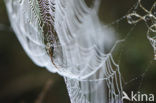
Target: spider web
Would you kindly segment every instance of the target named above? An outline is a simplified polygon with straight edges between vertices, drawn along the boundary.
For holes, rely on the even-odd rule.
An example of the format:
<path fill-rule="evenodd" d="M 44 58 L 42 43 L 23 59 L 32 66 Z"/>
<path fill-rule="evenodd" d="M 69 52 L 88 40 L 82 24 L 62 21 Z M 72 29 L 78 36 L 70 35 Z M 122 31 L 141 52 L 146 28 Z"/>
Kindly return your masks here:
<path fill-rule="evenodd" d="M 8 11 L 9 16 L 12 27 L 16 34 L 16 35 L 25 51 L 35 64 L 42 67 L 46 67 L 50 72 L 56 72 L 63 76 L 65 80 L 70 98 L 71 103 L 123 103 L 122 96 L 123 98 L 123 85 L 127 84 L 133 80 L 137 79 L 137 77 L 124 84 L 122 82 L 122 78 L 119 67 L 121 51 L 118 57 L 119 62 L 115 62 L 115 57 L 113 53 L 116 49 L 118 45 L 123 44 L 127 39 L 135 27 L 134 25 L 123 39 L 119 40 L 116 39 L 116 32 L 111 26 L 119 23 L 123 20 L 127 19 L 129 24 L 135 24 L 142 20 L 145 21 L 148 28 L 147 33 L 147 37 L 150 41 L 156 53 L 156 42 L 154 34 L 156 30 L 155 17 L 154 11 L 156 4 L 155 2 L 150 10 L 147 10 L 142 4 L 140 0 L 130 9 L 126 15 L 119 19 L 109 25 L 105 25 L 99 20 L 98 15 L 100 0 L 93 1 L 92 5 L 88 6 L 84 0 L 28 0 L 30 1 L 22 0 L 5 0 Z M 139 7 L 147 14 L 142 16 L 142 15 L 136 12 Z M 145 71 L 142 75 L 143 78 L 149 67 Z"/>

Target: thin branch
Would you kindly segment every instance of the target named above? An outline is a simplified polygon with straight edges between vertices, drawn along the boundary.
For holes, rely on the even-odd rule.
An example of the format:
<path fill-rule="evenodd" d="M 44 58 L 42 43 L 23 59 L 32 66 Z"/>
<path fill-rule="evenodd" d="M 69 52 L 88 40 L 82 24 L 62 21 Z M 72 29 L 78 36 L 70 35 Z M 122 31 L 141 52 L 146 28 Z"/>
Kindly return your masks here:
<path fill-rule="evenodd" d="M 53 81 L 52 80 L 48 80 L 41 92 L 35 102 L 36 103 L 43 103 L 44 98 L 46 95 L 48 91 L 53 83 Z"/>

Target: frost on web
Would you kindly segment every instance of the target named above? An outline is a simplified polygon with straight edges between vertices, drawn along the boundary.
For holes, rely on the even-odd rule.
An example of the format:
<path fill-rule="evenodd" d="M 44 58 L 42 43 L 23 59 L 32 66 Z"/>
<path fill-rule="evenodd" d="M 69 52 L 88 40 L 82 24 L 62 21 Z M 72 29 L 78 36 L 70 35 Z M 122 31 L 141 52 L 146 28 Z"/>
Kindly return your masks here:
<path fill-rule="evenodd" d="M 138 0 L 138 1 L 135 7 L 134 6 L 134 10 L 132 10 L 132 13 L 128 14 L 127 17 L 129 23 L 131 24 L 135 24 L 142 20 L 144 21 L 147 26 L 148 30 L 147 31 L 147 37 L 151 43 L 153 48 L 154 48 L 154 60 L 156 60 L 156 1 L 154 0 L 153 1 L 151 0 L 152 2 L 152 6 L 149 7 L 151 8 L 147 8 L 147 7 L 143 5 L 144 0 Z"/>
<path fill-rule="evenodd" d="M 72 103 L 108 103 L 122 103 L 122 92 L 123 90 L 121 81 L 121 77 L 119 69 L 119 66 L 116 64 L 115 64 L 111 54 L 110 54 L 104 62 L 104 63 L 98 71 L 88 78 L 83 80 L 75 81 L 74 79 L 66 78 L 65 76 L 65 81 L 67 85 L 68 90 L 70 98 Z"/>
<path fill-rule="evenodd" d="M 45 67 L 50 71 L 59 73 L 60 75 L 64 77 L 67 87 L 69 93 L 70 99 L 72 103 L 122 103 L 123 92 L 123 88 L 120 71 L 119 64 L 116 63 L 114 59 L 113 53 L 118 43 L 122 42 L 126 40 L 126 38 L 122 40 L 117 40 L 116 36 L 117 34 L 113 28 L 101 23 L 98 16 L 99 8 L 100 4 L 100 0 L 92 0 L 91 5 L 88 5 L 85 0 L 5 0 L 8 11 L 9 16 L 11 23 L 13 29 L 22 46 L 28 55 L 33 61 L 36 64 L 40 66 Z M 135 12 L 129 14 L 123 17 L 122 19 L 128 18 L 129 23 L 136 23 L 141 20 L 145 21 L 147 17 L 153 20 L 155 17 L 141 5 L 140 0 L 134 10 L 140 7 L 149 14 L 144 17 Z M 151 41 L 152 45 L 156 45 L 153 36 L 149 35 L 152 29 L 153 31 L 156 24 L 149 25 L 148 23 L 149 28 L 147 36 L 150 41 Z M 133 21 L 132 17 L 138 18 Z M 151 10 L 154 10 L 154 6 Z"/>

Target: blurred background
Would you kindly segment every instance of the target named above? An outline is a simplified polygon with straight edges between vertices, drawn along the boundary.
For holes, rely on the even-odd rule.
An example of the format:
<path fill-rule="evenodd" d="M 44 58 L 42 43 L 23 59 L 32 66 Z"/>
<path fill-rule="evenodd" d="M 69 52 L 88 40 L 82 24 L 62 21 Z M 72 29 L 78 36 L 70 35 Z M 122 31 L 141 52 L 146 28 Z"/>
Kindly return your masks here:
<path fill-rule="evenodd" d="M 30 59 L 26 54 L 22 48 L 10 26 L 5 5 L 3 0 L 0 0 L 0 103 L 70 103 L 66 87 L 62 77 L 58 75 L 49 72 L 44 68 L 37 67 Z M 114 57 L 116 61 L 120 66 L 120 70 L 122 75 L 123 80 L 123 85 L 124 89 L 129 95 L 131 91 L 135 92 L 139 91 L 143 93 L 156 94 L 156 61 L 153 60 L 153 49 L 151 45 L 146 36 L 147 28 L 143 22 L 139 22 L 136 26 L 128 24 L 126 19 L 124 19 L 110 26 L 115 29 L 119 40 L 127 37 L 126 41 L 118 45 L 117 46 L 114 52 Z M 137 0 L 102 0 L 99 13 L 99 17 L 102 23 L 109 24 L 118 19 L 122 17 L 128 13 L 127 11 L 134 5 Z M 151 7 L 152 1 L 144 0 L 148 3 L 144 3 L 147 7 Z M 91 0 L 85 0 L 89 4 Z M 131 28 L 134 28 L 131 32 Z"/>

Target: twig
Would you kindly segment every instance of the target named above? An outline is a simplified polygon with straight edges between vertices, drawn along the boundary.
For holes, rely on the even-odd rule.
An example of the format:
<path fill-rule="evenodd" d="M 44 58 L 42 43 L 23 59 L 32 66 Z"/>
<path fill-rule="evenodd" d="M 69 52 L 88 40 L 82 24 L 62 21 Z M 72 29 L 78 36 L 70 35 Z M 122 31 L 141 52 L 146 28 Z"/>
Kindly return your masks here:
<path fill-rule="evenodd" d="M 35 102 L 36 103 L 43 103 L 44 98 L 50 88 L 53 83 L 53 81 L 52 80 L 48 80 L 41 92 Z"/>

